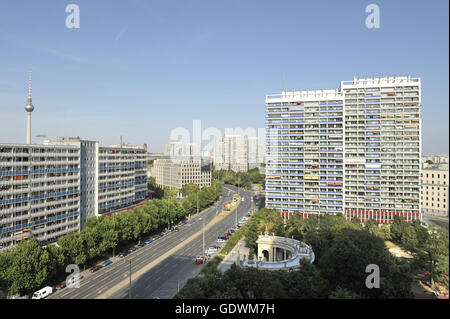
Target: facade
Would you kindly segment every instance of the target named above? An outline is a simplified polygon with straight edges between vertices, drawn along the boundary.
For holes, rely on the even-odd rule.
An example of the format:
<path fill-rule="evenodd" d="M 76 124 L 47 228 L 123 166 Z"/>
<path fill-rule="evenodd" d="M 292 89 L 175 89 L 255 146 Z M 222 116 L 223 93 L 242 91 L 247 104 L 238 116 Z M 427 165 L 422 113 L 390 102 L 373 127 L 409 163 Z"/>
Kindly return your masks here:
<path fill-rule="evenodd" d="M 448 202 L 449 196 L 449 171 L 448 166 L 444 167 L 436 165 L 435 166 L 422 169 L 421 176 L 422 183 L 421 186 L 422 213 L 448 216 L 449 210 Z"/>
<path fill-rule="evenodd" d="M 44 245 L 54 241 L 62 235 L 80 230 L 80 192 L 81 188 L 80 181 L 80 148 L 75 146 L 11 144 L 0 144 L 0 251 L 6 249 L 14 247 L 19 241 L 28 239 L 32 237 L 36 238 Z"/>
<path fill-rule="evenodd" d="M 179 196 L 181 196 L 180 192 L 183 186 L 187 184 L 197 184 L 201 188 L 207 186 L 211 186 L 211 168 L 210 161 L 200 160 L 193 160 L 189 158 L 183 159 L 176 159 L 167 158 L 163 159 L 158 159 L 154 161 L 152 171 L 152 177 L 154 177 L 157 185 L 162 188 L 176 188 L 179 192 Z"/>
<path fill-rule="evenodd" d="M 170 142 L 165 145 L 164 152 L 163 151 L 164 156 L 168 156 L 172 158 L 195 157 L 200 158 L 201 156 L 201 146 L 198 144 L 187 144 L 180 142 Z"/>
<path fill-rule="evenodd" d="M 11 144 L 0 144 L 0 251 L 13 247 L 21 240 L 35 237 L 44 245 L 55 241 L 61 236 L 71 232 L 80 231 L 89 217 L 98 216 L 125 207 L 147 197 L 146 148 L 141 146 L 129 146 L 99 147 L 98 142 L 83 140 L 78 137 L 49 141 L 45 141 L 43 145 Z"/>
<path fill-rule="evenodd" d="M 216 137 L 214 151 L 214 165 L 216 170 L 232 170 L 236 172 L 245 172 L 254 168 L 259 168 L 264 161 L 264 151 L 258 138 L 238 135 L 224 135 L 226 136 Z"/>
<path fill-rule="evenodd" d="M 143 146 L 138 146 L 125 145 L 121 146 L 100 147 L 98 157 L 98 213 L 103 214 L 128 206 L 137 201 L 145 199 L 147 195 L 147 149 Z"/>
<path fill-rule="evenodd" d="M 339 89 L 284 92 L 280 95 L 266 95 L 266 207 L 276 209 L 286 218 L 294 214 L 310 215 L 343 213 L 348 219 L 358 217 L 362 222 L 372 218 L 381 223 L 390 223 L 394 215 L 404 216 L 408 221 L 421 218 L 420 200 L 421 122 L 420 111 L 421 103 L 420 78 L 401 77 L 356 78 L 352 81 L 342 82 Z"/>

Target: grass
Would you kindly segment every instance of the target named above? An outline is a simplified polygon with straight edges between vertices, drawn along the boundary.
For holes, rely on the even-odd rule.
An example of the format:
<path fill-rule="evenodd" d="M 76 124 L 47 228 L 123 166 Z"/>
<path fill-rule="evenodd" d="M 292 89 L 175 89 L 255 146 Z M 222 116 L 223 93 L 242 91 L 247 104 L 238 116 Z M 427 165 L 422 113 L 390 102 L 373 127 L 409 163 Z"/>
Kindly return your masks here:
<path fill-rule="evenodd" d="M 398 247 L 398 246 L 390 241 L 385 241 L 385 244 L 388 249 L 394 248 Z"/>

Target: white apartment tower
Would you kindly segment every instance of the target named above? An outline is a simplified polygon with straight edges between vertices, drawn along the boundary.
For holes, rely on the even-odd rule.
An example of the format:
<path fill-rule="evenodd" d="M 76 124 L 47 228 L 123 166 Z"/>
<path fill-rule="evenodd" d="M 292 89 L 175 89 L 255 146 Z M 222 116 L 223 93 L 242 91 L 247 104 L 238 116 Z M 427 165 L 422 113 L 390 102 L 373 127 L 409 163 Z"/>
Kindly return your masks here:
<path fill-rule="evenodd" d="M 342 213 L 349 219 L 356 217 L 363 221 L 374 219 L 381 223 L 391 223 L 394 215 L 401 215 L 409 221 L 421 218 L 420 188 L 421 138 L 421 96 L 420 79 L 407 76 L 356 78 L 352 81 L 342 82 L 339 89 L 331 90 L 283 91 L 281 95 L 266 95 L 266 207 L 277 209 L 286 219 L 293 214 L 309 215 Z"/>
<path fill-rule="evenodd" d="M 214 151 L 214 164 L 216 170 L 232 170 L 236 172 L 245 172 L 249 170 L 260 166 L 264 161 L 264 153 L 260 144 L 259 138 L 237 135 L 226 135 L 224 136 L 216 137 Z"/>

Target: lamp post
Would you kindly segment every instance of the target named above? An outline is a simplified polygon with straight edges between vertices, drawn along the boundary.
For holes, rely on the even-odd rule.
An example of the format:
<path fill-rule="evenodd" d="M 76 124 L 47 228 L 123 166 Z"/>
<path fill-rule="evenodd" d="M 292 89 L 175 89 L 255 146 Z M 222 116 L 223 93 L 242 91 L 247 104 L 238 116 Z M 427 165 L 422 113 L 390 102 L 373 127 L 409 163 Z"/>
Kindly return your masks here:
<path fill-rule="evenodd" d="M 129 261 L 129 299 L 131 299 L 131 258 Z"/>
<path fill-rule="evenodd" d="M 203 218 L 202 217 L 198 219 L 202 220 L 202 254 L 204 257 L 205 247 L 205 229 L 204 231 L 205 222 Z"/>

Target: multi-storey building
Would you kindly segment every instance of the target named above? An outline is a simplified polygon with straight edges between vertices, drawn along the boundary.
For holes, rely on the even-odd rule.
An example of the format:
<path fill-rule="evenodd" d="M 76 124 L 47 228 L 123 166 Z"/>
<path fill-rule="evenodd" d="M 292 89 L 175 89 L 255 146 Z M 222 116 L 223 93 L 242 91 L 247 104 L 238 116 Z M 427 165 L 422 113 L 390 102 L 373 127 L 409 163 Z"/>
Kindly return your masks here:
<path fill-rule="evenodd" d="M 420 200 L 420 153 L 421 147 L 420 98 L 420 79 L 401 77 L 357 78 L 348 82 L 341 82 L 340 88 L 333 90 L 315 90 L 284 92 L 280 95 L 266 95 L 266 207 L 276 209 L 286 218 L 295 213 L 307 215 L 343 213 L 348 219 L 356 217 L 363 221 L 370 218 L 382 223 L 390 223 L 394 215 L 404 216 L 408 220 L 421 219 Z"/>
<path fill-rule="evenodd" d="M 142 146 L 138 146 L 123 145 L 123 146 L 99 147 L 98 164 L 99 168 L 98 179 L 98 211 L 100 215 L 126 206 L 136 201 L 144 199 L 147 194 L 147 171 L 146 173 L 147 161 L 146 148 Z"/>
<path fill-rule="evenodd" d="M 198 144 L 187 144 L 180 142 L 171 142 L 166 144 L 164 150 L 163 154 L 172 158 L 194 157 L 199 158 L 201 157 L 201 146 Z"/>
<path fill-rule="evenodd" d="M 424 214 L 434 214 L 448 216 L 449 210 L 448 202 L 449 196 L 449 170 L 448 166 L 434 165 L 434 166 L 423 168 L 421 174 L 421 181 L 422 179 L 421 189 L 422 209 Z"/>
<path fill-rule="evenodd" d="M 15 144 L 0 144 L 0 251 L 15 246 L 19 241 L 34 237 L 44 244 L 50 243 L 62 235 L 80 230 L 80 148 L 75 146 Z"/>
<path fill-rule="evenodd" d="M 167 158 L 163 159 L 158 159 L 153 162 L 152 175 L 155 179 L 157 185 L 162 188 L 174 188 L 179 191 L 178 196 L 181 196 L 181 190 L 184 185 L 189 184 L 196 184 L 201 188 L 207 186 L 211 186 L 211 166 L 209 160 L 202 160 L 186 158 L 187 159 L 176 159 Z"/>
<path fill-rule="evenodd" d="M 215 169 L 220 170 L 222 169 L 227 170 L 232 170 L 236 172 L 245 172 L 249 170 L 260 166 L 264 161 L 264 157 L 260 142 L 258 138 L 238 135 L 226 135 L 224 136 L 216 137 L 214 151 L 214 163 Z"/>
<path fill-rule="evenodd" d="M 16 144 L 0 144 L 0 250 L 13 247 L 21 240 L 34 237 L 44 244 L 54 242 L 62 235 L 82 229 L 87 219 L 125 207 L 145 198 L 147 194 L 146 147 L 125 145 L 108 147 L 99 147 L 98 142 L 82 140 L 78 137 L 44 142 L 44 145 Z"/>

